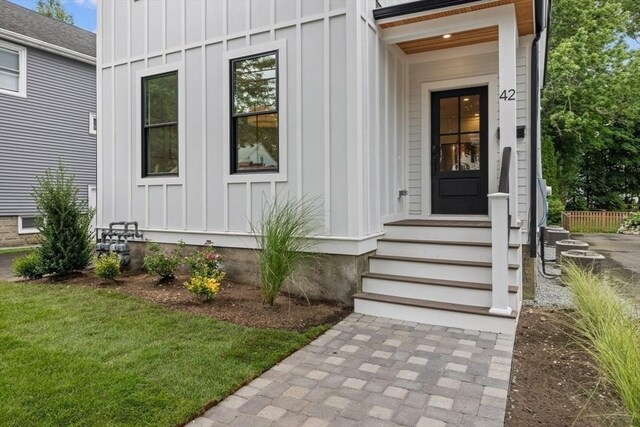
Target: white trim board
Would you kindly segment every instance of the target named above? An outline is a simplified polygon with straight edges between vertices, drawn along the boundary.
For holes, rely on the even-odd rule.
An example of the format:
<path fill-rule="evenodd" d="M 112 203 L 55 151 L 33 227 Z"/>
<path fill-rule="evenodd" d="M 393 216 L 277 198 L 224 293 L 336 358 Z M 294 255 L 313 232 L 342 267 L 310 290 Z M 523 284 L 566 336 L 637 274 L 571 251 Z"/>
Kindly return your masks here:
<path fill-rule="evenodd" d="M 422 216 L 430 216 L 432 204 L 431 181 L 431 93 L 441 91 L 481 86 L 488 86 L 488 149 L 488 188 L 493 188 L 497 182 L 497 170 L 492 167 L 498 160 L 496 156 L 498 145 L 497 131 L 498 123 L 498 113 L 496 100 L 498 96 L 498 78 L 496 74 L 490 74 L 465 78 L 422 83 L 421 88 L 421 140 L 421 155 L 422 197 Z"/>
<path fill-rule="evenodd" d="M 96 58 L 85 54 L 81 53 L 59 46 L 40 40 L 11 31 L 1 28 L 0 29 L 0 37 L 32 47 L 34 47 L 42 50 L 73 59 L 92 65 L 96 65 Z"/>
<path fill-rule="evenodd" d="M 23 46 L 14 44 L 0 39 L 0 47 L 4 48 L 8 50 L 15 51 L 18 53 L 19 70 L 18 77 L 18 91 L 14 91 L 0 88 L 0 94 L 4 94 L 23 98 L 27 98 L 27 49 Z"/>
<path fill-rule="evenodd" d="M 174 244 L 181 239 L 188 245 L 202 245 L 206 240 L 210 240 L 218 247 L 246 249 L 257 249 L 255 238 L 251 233 L 233 232 L 219 232 L 140 228 L 139 230 L 144 234 L 144 238 L 159 243 Z M 309 239 L 316 243 L 310 252 L 319 253 L 345 255 L 361 255 L 377 250 L 377 240 L 385 233 L 377 233 L 361 238 L 338 237 L 328 236 L 316 236 Z M 102 229 L 107 227 L 99 227 Z"/>

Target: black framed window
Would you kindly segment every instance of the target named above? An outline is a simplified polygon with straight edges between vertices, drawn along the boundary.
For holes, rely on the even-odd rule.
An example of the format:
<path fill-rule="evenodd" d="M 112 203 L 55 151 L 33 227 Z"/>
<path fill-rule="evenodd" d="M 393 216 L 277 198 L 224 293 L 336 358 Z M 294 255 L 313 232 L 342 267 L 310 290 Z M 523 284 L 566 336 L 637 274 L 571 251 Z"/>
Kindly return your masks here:
<path fill-rule="evenodd" d="M 230 60 L 231 78 L 231 173 L 272 172 L 279 172 L 279 140 L 278 91 L 278 55 L 277 51 Z"/>
<path fill-rule="evenodd" d="M 153 176 L 177 176 L 179 171 L 178 112 L 178 78 L 177 71 L 152 76 L 144 77 L 142 83 L 142 122 L 143 126 L 142 145 L 142 177 Z"/>

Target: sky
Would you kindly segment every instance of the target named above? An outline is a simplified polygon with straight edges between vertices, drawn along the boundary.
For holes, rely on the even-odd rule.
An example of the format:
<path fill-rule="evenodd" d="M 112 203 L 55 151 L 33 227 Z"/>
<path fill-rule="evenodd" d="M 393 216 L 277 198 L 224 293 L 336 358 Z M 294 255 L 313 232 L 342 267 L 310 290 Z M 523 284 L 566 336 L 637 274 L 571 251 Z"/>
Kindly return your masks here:
<path fill-rule="evenodd" d="M 73 16 L 74 24 L 79 27 L 92 32 L 96 32 L 96 0 L 63 0 L 61 1 L 67 12 Z M 36 9 L 37 0 L 10 0 L 10 1 L 24 7 L 34 10 Z"/>

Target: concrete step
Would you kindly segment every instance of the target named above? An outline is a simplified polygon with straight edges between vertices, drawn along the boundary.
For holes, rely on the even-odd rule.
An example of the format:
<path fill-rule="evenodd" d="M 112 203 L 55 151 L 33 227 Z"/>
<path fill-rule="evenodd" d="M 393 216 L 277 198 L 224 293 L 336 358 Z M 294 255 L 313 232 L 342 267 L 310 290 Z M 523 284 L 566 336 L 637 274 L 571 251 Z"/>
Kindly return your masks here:
<path fill-rule="evenodd" d="M 501 316 L 490 313 L 488 308 L 457 304 L 429 301 L 370 293 L 359 293 L 354 296 L 354 312 L 369 315 L 443 326 L 501 333 L 513 335 L 515 332 L 518 312 L 514 311 L 510 316 Z"/>
<path fill-rule="evenodd" d="M 423 258 L 468 261 L 491 262 L 492 252 L 491 242 L 458 242 L 435 240 L 402 239 L 386 238 L 379 238 L 378 242 L 376 254 L 403 257 Z M 516 264 L 519 262 L 519 253 L 517 244 L 511 244 L 509 250 L 509 263 Z"/>
<path fill-rule="evenodd" d="M 424 258 L 402 257 L 383 255 L 374 255 L 369 258 L 369 272 L 374 273 L 402 276 L 417 277 L 428 279 L 433 279 L 466 282 L 483 283 L 488 284 L 492 283 L 491 262 L 467 261 Z M 519 264 L 509 264 L 508 283 L 518 283 L 517 273 Z"/>
<path fill-rule="evenodd" d="M 370 273 L 365 273 L 362 277 L 362 289 L 364 293 L 369 293 L 431 301 L 459 304 L 481 307 L 490 307 L 492 303 L 491 285 L 486 283 L 466 282 L 460 282 L 447 280 L 425 279 L 418 277 L 412 277 Z M 509 299 L 511 307 L 517 308 L 518 286 L 509 286 Z"/>

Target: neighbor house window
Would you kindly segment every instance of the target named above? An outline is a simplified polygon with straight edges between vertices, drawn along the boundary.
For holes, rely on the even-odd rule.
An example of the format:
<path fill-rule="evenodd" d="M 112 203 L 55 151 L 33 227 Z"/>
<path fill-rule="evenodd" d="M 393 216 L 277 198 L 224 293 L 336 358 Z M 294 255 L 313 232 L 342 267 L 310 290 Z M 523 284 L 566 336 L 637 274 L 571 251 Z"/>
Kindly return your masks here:
<path fill-rule="evenodd" d="M 90 113 L 89 116 L 89 134 L 94 135 L 98 134 L 97 133 L 97 117 L 96 113 Z"/>
<path fill-rule="evenodd" d="M 178 135 L 178 73 L 174 72 L 166 73 L 142 78 L 142 129 L 142 176 L 157 176 L 178 175 L 179 148 Z"/>
<path fill-rule="evenodd" d="M 26 49 L 23 47 L 0 41 L 0 93 L 22 96 L 26 96 Z"/>
<path fill-rule="evenodd" d="M 278 85 L 278 53 L 275 51 L 262 54 L 233 59 L 231 63 L 231 100 L 232 104 L 231 119 L 231 173 L 266 172 L 279 172 L 279 142 Z"/>
<path fill-rule="evenodd" d="M 18 234 L 31 234 L 38 233 L 35 217 L 18 216 Z"/>

